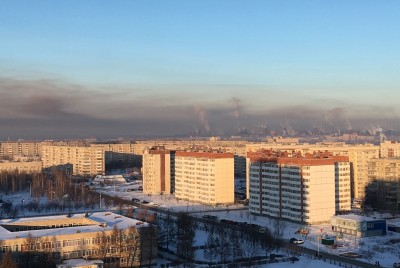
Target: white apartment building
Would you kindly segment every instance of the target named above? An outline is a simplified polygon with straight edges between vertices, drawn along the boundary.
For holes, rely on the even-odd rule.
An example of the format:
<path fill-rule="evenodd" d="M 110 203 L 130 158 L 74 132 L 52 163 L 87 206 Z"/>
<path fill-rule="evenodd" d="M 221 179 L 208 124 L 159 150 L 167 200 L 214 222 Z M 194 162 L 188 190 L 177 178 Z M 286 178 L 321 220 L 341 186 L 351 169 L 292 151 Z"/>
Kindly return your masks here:
<path fill-rule="evenodd" d="M 143 192 L 146 194 L 159 194 L 164 193 L 169 194 L 173 192 L 174 168 L 170 165 L 174 163 L 174 151 L 164 150 L 146 150 L 143 155 Z"/>
<path fill-rule="evenodd" d="M 231 153 L 216 153 L 194 152 L 176 152 L 175 159 L 175 198 L 211 205 L 222 204 L 230 204 L 234 203 L 234 155 Z"/>
<path fill-rule="evenodd" d="M 105 166 L 104 151 L 101 147 L 97 146 L 66 146 L 44 145 L 42 149 L 42 156 L 43 168 L 47 168 L 51 167 L 60 166 L 67 164 L 72 164 L 73 168 L 73 175 L 94 175 L 103 174 L 105 171 Z"/>
<path fill-rule="evenodd" d="M 304 156 L 300 154 L 296 153 L 292 155 L 286 152 L 265 151 L 254 153 L 248 153 L 249 163 L 250 192 L 249 205 L 250 212 L 262 215 L 285 219 L 297 222 L 312 224 L 329 222 L 331 217 L 336 213 L 337 207 L 341 210 L 350 210 L 350 187 L 349 164 L 347 157 L 339 156 L 333 156 L 325 152 L 323 153 L 308 154 Z"/>

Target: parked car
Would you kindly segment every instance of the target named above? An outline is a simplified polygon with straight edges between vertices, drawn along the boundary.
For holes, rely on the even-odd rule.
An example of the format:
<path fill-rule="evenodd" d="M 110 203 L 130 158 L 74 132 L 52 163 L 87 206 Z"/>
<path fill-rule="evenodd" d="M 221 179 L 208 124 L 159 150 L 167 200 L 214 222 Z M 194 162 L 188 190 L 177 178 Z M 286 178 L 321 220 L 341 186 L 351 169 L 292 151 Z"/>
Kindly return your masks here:
<path fill-rule="evenodd" d="M 151 202 L 144 200 L 142 200 L 141 203 L 144 204 L 149 204 Z"/>
<path fill-rule="evenodd" d="M 305 242 L 303 240 L 295 238 L 291 238 L 290 241 L 290 243 L 298 245 L 298 244 L 302 244 Z"/>
<path fill-rule="evenodd" d="M 140 201 L 140 199 L 136 198 L 132 198 L 132 201 L 135 202 L 139 203 Z"/>
<path fill-rule="evenodd" d="M 206 215 L 208 214 L 201 216 L 205 219 L 209 219 L 216 220 L 217 218 L 217 216 L 211 215 Z"/>

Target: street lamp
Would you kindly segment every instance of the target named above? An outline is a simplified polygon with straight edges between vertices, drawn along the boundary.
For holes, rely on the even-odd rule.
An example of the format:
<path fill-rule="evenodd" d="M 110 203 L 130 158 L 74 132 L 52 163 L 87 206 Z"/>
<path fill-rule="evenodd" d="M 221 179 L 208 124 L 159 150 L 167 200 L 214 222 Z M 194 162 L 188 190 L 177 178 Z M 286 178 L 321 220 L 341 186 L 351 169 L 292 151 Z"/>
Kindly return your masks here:
<path fill-rule="evenodd" d="M 319 248 L 320 238 L 322 239 L 322 234 L 324 228 L 322 227 L 321 226 L 320 231 L 321 234 L 317 235 L 317 239 L 318 251 L 318 258 L 320 254 L 319 252 Z"/>
<path fill-rule="evenodd" d="M 30 197 L 32 197 L 32 193 L 31 182 L 30 181 L 26 181 L 30 184 L 29 185 Z"/>

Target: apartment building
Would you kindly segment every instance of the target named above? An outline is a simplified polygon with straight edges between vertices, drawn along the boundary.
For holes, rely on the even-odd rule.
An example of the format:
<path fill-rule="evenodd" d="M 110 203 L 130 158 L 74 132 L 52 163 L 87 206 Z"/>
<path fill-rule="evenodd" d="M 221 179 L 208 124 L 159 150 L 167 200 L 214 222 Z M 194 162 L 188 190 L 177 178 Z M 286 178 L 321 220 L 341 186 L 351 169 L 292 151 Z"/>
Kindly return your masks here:
<path fill-rule="evenodd" d="M 351 145 L 341 142 L 322 142 L 324 143 L 310 144 L 290 144 L 292 145 L 270 143 L 248 144 L 246 146 L 246 152 L 256 152 L 265 149 L 277 150 L 290 153 L 299 152 L 303 155 L 307 153 L 312 153 L 318 151 L 328 151 L 337 156 L 348 156 L 350 164 L 351 190 L 352 198 L 363 200 L 365 196 L 365 188 L 368 184 L 369 181 L 368 176 L 368 160 L 374 158 L 379 158 L 379 146 L 368 144 Z M 249 174 L 247 171 L 247 195 L 249 198 Z M 246 170 L 249 170 L 249 161 L 247 158 L 246 163 Z"/>
<path fill-rule="evenodd" d="M 18 265 L 27 262 L 38 262 L 43 257 L 51 256 L 53 260 L 84 258 L 89 259 L 118 260 L 120 267 L 130 267 L 148 264 L 150 260 L 154 261 L 157 257 L 157 245 L 155 229 L 152 225 L 109 212 L 98 212 L 100 213 L 51 216 L 0 220 L 0 238 L 1 242 L 0 255 L 8 251 L 12 251 L 12 257 Z M 27 252 L 33 257 L 32 259 L 27 258 Z"/>
<path fill-rule="evenodd" d="M 70 146 L 48 145 L 43 145 L 42 150 L 42 156 L 43 168 L 48 168 L 57 166 L 61 166 L 67 164 L 71 164 L 73 169 L 72 174 L 77 175 L 94 175 L 103 174 L 105 171 L 105 166 L 104 151 L 101 146 Z"/>
<path fill-rule="evenodd" d="M 303 155 L 299 152 L 292 153 L 269 150 L 264 150 L 253 153 L 248 153 L 250 186 L 249 210 L 252 213 L 290 220 L 302 223 L 312 224 L 329 222 L 331 217 L 336 213 L 337 209 L 342 210 L 350 210 L 350 168 L 348 157 L 344 156 L 335 156 L 330 153 L 324 152 L 316 152 L 312 154 L 308 153 Z"/>
<path fill-rule="evenodd" d="M 384 158 L 389 158 L 400 157 L 400 143 L 399 143 L 396 141 L 384 141 L 380 143 L 380 148 L 379 157 Z"/>
<path fill-rule="evenodd" d="M 132 163 L 134 160 L 135 155 L 134 154 L 134 144 L 132 143 L 97 143 L 89 145 L 91 146 L 98 147 L 102 148 L 105 153 L 105 163 L 106 165 L 111 164 L 121 164 Z"/>
<path fill-rule="evenodd" d="M 196 152 L 187 152 L 177 151 L 175 155 L 175 197 L 179 199 L 211 205 L 222 204 L 230 204 L 234 203 L 234 155 L 230 153 Z"/>
<path fill-rule="evenodd" d="M 40 173 L 42 170 L 42 162 L 40 161 L 22 161 L 18 162 L 12 161 L 0 161 L 0 172 L 6 171 L 7 172 L 13 172 L 17 171 L 19 173 L 23 173 L 21 172 L 28 173 Z"/>
<path fill-rule="evenodd" d="M 246 178 L 246 144 L 250 142 L 242 141 L 234 141 L 220 140 L 217 138 L 213 137 L 208 140 L 160 140 L 138 141 L 133 145 L 134 149 L 133 150 L 136 155 L 141 155 L 145 152 L 146 148 L 162 147 L 168 150 L 181 151 L 216 151 L 230 153 L 234 154 L 234 171 L 235 177 L 240 178 Z"/>
<path fill-rule="evenodd" d="M 370 159 L 368 163 L 368 169 L 369 183 L 366 188 L 367 198 L 367 203 L 372 206 L 378 209 L 383 210 L 389 210 L 394 212 L 398 212 L 400 208 L 400 158 L 378 158 L 374 159 Z"/>
<path fill-rule="evenodd" d="M 175 168 L 175 151 L 166 150 L 160 149 L 152 149 L 150 150 L 146 150 L 143 155 L 143 193 L 148 194 L 161 194 L 163 193 L 170 194 L 174 192 Z"/>
<path fill-rule="evenodd" d="M 39 157 L 41 154 L 41 147 L 42 143 L 41 142 L 27 141 L 19 142 L 21 141 L 13 142 L 8 141 L 6 142 L 1 142 L 0 145 L 0 157 L 3 158 L 13 159 L 15 156 L 34 157 Z"/>

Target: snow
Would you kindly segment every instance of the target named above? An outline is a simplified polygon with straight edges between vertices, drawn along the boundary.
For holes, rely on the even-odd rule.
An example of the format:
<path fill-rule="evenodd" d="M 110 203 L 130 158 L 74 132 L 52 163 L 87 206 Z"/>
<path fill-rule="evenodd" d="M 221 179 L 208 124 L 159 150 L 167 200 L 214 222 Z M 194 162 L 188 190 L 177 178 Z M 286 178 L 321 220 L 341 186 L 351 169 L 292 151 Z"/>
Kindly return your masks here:
<path fill-rule="evenodd" d="M 380 262 L 381 266 L 386 267 L 392 267 L 393 263 L 400 262 L 400 233 L 389 232 L 386 236 L 359 238 L 345 235 L 342 239 L 336 239 L 336 244 L 341 245 L 336 249 L 319 244 L 317 239 L 322 235 L 330 235 L 336 238 L 336 234 L 332 230 L 330 224 L 326 224 L 307 226 L 310 231 L 309 235 L 305 237 L 295 233 L 301 226 L 300 224 L 288 222 L 283 222 L 281 228 L 281 237 L 287 241 L 292 237 L 305 240 L 305 243 L 300 246 L 315 250 L 319 249 L 322 254 L 324 252 L 336 255 L 345 252 L 356 252 L 363 256 L 357 259 L 369 263 Z M 134 181 L 115 186 L 101 187 L 95 186 L 95 190 L 105 195 L 116 196 L 130 201 L 132 198 L 136 198 L 158 204 L 161 209 L 179 212 L 188 212 L 191 216 L 201 217 L 206 214 L 218 216 L 218 220 L 225 219 L 268 227 L 272 233 L 276 232 L 277 221 L 269 218 L 250 214 L 247 207 L 242 205 L 218 206 L 214 207 L 180 200 L 176 200 L 174 195 L 162 194 L 164 195 L 147 195 L 137 189 L 142 185 L 140 181 Z M 325 263 L 319 260 L 312 260 L 302 256 L 300 262 L 290 263 L 269 264 L 264 267 L 330 267 L 330 263 Z M 19 193 L 11 196 L 5 196 L 3 193 L 3 200 L 10 201 L 15 205 L 20 205 L 24 202 L 26 204 L 33 200 L 28 193 Z M 205 244 L 207 238 L 207 234 L 203 229 L 196 230 L 195 245 L 200 246 Z M 386 218 L 392 218 L 391 214 L 379 213 L 367 215 L 373 219 Z M 19 215 L 27 216 L 37 214 L 37 212 L 21 210 Z M 392 223 L 400 226 L 400 218 L 387 220 L 388 224 Z M 42 204 L 48 201 L 46 197 L 35 200 Z M 151 209 L 152 205 L 146 205 L 140 204 L 141 208 L 147 208 Z M 110 207 L 106 208 L 103 201 L 102 206 L 104 210 L 117 209 Z M 203 259 L 203 252 L 198 250 L 196 254 Z M 47 213 L 60 213 L 59 209 L 58 211 L 43 211 Z M 73 208 L 69 213 L 74 213 L 79 212 Z M 92 210 L 99 210 L 98 203 Z M 82 208 L 80 212 L 89 210 Z M 166 263 L 161 260 L 159 263 Z M 338 267 L 333 264 L 331 267 Z"/>
<path fill-rule="evenodd" d="M 337 264 L 332 264 L 328 262 L 325 262 L 321 260 L 315 260 L 303 257 L 301 257 L 299 261 L 292 262 L 276 263 L 269 263 L 265 265 L 261 265 L 258 267 L 279 268 L 285 267 L 296 268 L 322 268 L 320 267 L 328 268 L 332 268 L 341 267 Z"/>
<path fill-rule="evenodd" d="M 31 234 L 35 237 L 70 234 L 78 233 L 93 232 L 112 230 L 115 225 L 124 229 L 134 226 L 140 228 L 140 226 L 148 226 L 148 224 L 137 220 L 125 217 L 109 212 L 90 213 L 86 219 L 85 214 L 63 215 L 49 216 L 29 218 L 7 219 L 0 220 L 0 235 L 3 240 L 9 239 L 13 239 L 16 237 L 24 238 Z M 60 220 L 69 224 L 69 221 L 74 219 L 83 219 L 85 224 L 80 226 L 68 226 L 64 227 L 34 230 L 18 231 L 12 232 L 4 228 L 3 226 L 12 225 L 26 224 L 39 221 L 41 226 L 52 225 L 52 221 Z"/>

